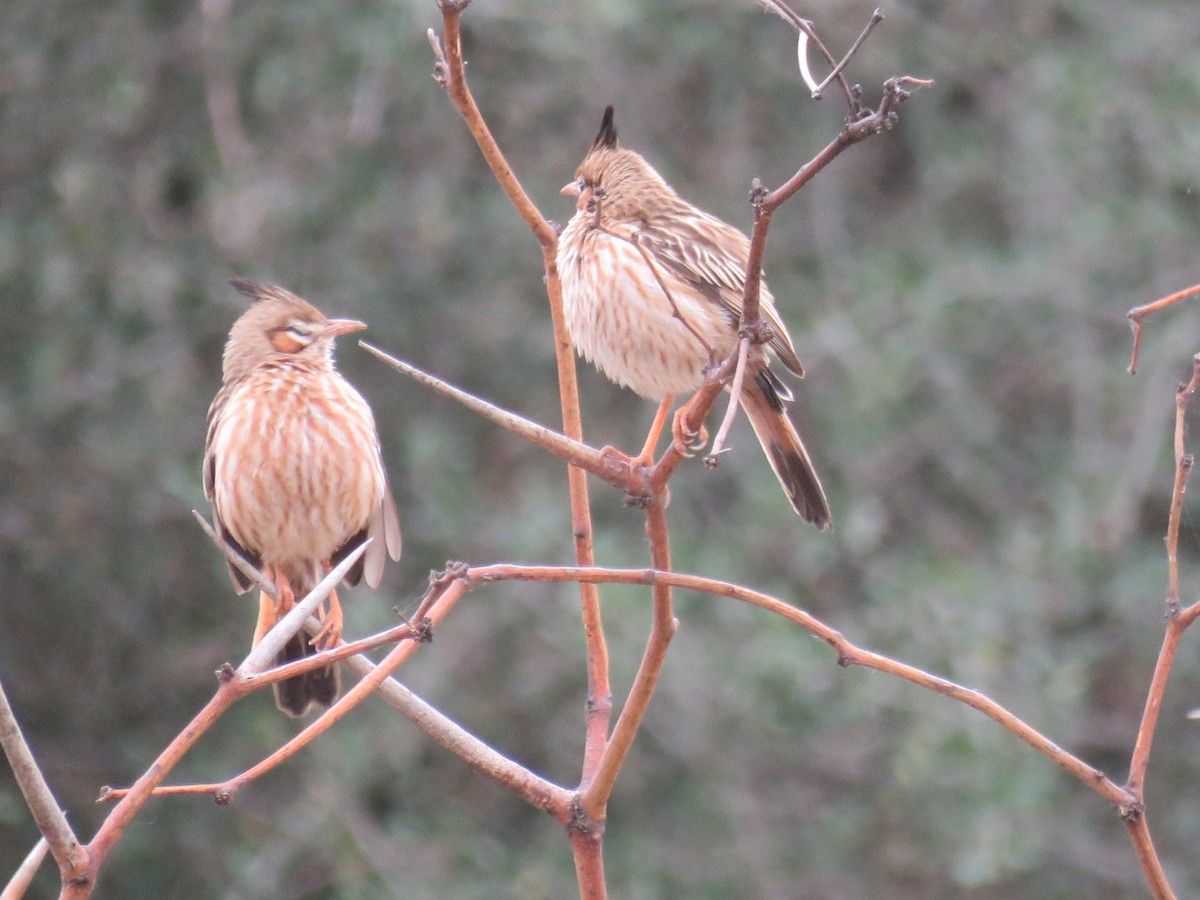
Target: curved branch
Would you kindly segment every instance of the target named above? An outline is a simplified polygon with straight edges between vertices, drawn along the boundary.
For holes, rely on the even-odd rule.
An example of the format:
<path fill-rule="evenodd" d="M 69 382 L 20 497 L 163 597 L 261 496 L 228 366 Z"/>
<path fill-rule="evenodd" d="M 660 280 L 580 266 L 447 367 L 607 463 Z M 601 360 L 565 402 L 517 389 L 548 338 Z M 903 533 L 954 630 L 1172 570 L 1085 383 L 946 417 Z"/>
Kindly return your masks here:
<path fill-rule="evenodd" d="M 800 626 L 832 647 L 837 653 L 839 666 L 860 666 L 889 674 L 948 697 L 976 709 L 1059 766 L 1116 806 L 1126 805 L 1137 800 L 1128 790 L 1117 785 L 1098 770 L 1062 748 L 999 704 L 979 692 L 885 656 L 857 647 L 839 632 L 808 613 L 774 597 L 734 584 L 700 576 L 646 569 L 624 569 L 522 566 L 496 564 L 470 568 L 466 576 L 473 583 L 509 580 L 610 583 L 651 585 L 662 584 L 736 600 L 773 612 Z"/>

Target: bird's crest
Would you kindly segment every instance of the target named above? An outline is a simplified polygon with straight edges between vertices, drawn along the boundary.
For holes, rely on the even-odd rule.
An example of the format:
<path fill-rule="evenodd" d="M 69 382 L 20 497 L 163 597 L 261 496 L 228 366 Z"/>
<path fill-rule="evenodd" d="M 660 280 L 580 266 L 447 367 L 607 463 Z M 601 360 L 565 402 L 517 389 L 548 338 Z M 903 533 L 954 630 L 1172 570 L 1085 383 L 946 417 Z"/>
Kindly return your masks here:
<path fill-rule="evenodd" d="M 240 293 L 254 302 L 260 301 L 269 291 L 270 286 L 245 278 L 238 277 L 231 279 L 230 284 Z"/>
<path fill-rule="evenodd" d="M 611 104 L 606 107 L 599 132 L 593 144 L 593 149 L 607 148 L 616 149 L 618 145 L 618 136 L 614 121 L 614 108 Z"/>
<path fill-rule="evenodd" d="M 285 289 L 276 285 L 264 283 L 241 277 L 237 277 L 230 280 L 231 286 L 250 300 L 252 305 L 258 304 L 269 299 L 294 304 L 305 304 L 303 300 Z"/>

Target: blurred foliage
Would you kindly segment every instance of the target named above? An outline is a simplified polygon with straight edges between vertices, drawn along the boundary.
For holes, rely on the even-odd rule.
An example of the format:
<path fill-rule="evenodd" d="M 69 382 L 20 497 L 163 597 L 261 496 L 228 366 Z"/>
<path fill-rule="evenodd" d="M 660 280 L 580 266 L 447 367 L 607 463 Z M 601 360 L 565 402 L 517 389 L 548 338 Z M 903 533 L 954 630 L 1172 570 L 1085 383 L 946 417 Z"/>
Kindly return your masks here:
<path fill-rule="evenodd" d="M 691 463 L 673 480 L 673 546 L 678 568 L 747 584 L 806 606 L 860 643 L 982 690 L 1121 781 L 1161 633 L 1173 389 L 1197 348 L 1200 312 L 1180 307 L 1151 322 L 1140 376 L 1127 376 L 1127 308 L 1200 280 L 1200 7 L 1188 0 L 984 2 L 896 1 L 850 70 L 872 100 L 884 78 L 904 72 L 937 80 L 903 108 L 899 128 L 847 153 L 776 216 L 766 267 L 809 374 L 797 410 L 830 494 L 838 530 L 823 536 L 794 519 L 746 429 L 715 474 Z M 198 465 L 225 332 L 241 306 L 225 281 L 235 273 L 280 282 L 331 312 L 369 320 L 369 341 L 522 414 L 555 424 L 559 409 L 538 251 L 436 84 L 424 31 L 441 23 L 434 3 L 8 1 L 0 39 L 0 475 L 0 676 L 60 799 L 85 838 L 105 813 L 92 804 L 100 785 L 131 782 L 212 692 L 214 667 L 245 652 L 254 617 L 189 514 L 203 505 Z M 658 694 L 612 804 L 605 856 L 614 897 L 1108 897 L 1140 895 L 1142 882 L 1118 816 L 1085 789 L 975 712 L 878 675 L 838 668 L 827 648 L 757 610 L 682 594 L 677 635 Z M 557 195 L 592 138 L 603 104 L 614 101 L 625 144 L 643 151 L 689 199 L 748 228 L 750 178 L 777 185 L 836 134 L 844 108 L 834 94 L 814 104 L 797 80 L 794 36 L 751 2 L 476 0 L 463 21 L 473 89 L 517 172 L 547 215 L 565 222 L 572 206 Z M 126 834 L 106 868 L 99 897 L 567 897 L 575 886 L 562 829 L 465 769 L 375 702 L 223 809 L 197 799 L 153 803 Z M 374 403 L 406 531 L 406 556 L 379 591 L 349 597 L 348 634 L 367 633 L 414 606 L 426 571 L 451 560 L 571 561 L 563 466 L 398 377 L 343 340 L 340 365 Z M 583 715 L 582 645 L 574 590 L 506 585 L 472 595 L 402 674 L 415 689 L 503 751 L 566 784 L 578 777 Z M 1181 895 L 1200 893 L 1193 786 L 1200 780 L 1200 733 L 1188 720 L 1200 664 L 1185 648 L 1168 691 L 1147 794 L 1158 847 Z M 216 780 L 256 762 L 294 730 L 262 695 L 237 708 L 172 779 Z M 587 433 L 593 443 L 637 447 L 653 410 L 589 370 L 582 373 Z M 616 690 L 629 686 L 649 617 L 646 591 L 605 591 Z M 646 565 L 641 518 L 599 483 L 594 496 L 600 562 Z M 37 835 L 6 770 L 0 773 L 0 879 L 6 877 Z M 801 7 L 833 48 L 848 46 L 874 4 L 817 0 Z M 1184 599 L 1195 599 L 1199 529 L 1190 509 L 1184 521 Z"/>

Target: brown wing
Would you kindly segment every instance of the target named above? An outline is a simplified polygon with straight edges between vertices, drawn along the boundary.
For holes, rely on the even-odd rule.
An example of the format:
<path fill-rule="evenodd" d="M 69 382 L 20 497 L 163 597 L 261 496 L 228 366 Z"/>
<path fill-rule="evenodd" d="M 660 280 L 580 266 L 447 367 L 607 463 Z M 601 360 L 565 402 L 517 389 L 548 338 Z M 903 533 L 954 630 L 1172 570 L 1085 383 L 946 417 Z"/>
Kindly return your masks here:
<path fill-rule="evenodd" d="M 655 259 L 669 268 L 675 276 L 695 287 L 697 291 L 724 310 L 731 327 L 736 330 L 740 322 L 746 267 L 749 256 L 749 241 L 744 234 L 721 220 L 696 210 L 691 215 L 674 217 L 668 223 L 643 226 L 637 232 L 639 242 L 654 254 Z M 786 328 L 775 308 L 772 295 L 763 282 L 760 295 L 760 313 L 775 334 L 769 345 L 786 367 L 800 378 L 804 372 Z"/>
<path fill-rule="evenodd" d="M 370 587 L 375 588 L 380 584 L 388 555 L 397 562 L 400 558 L 402 546 L 400 525 L 394 498 L 385 477 L 383 500 L 373 514 L 368 526 L 356 533 L 332 555 L 331 564 L 335 566 L 367 538 L 372 538 L 372 542 L 363 555 L 348 572 L 344 580 L 347 584 L 354 586 L 364 579 Z"/>
<path fill-rule="evenodd" d="M 380 583 L 387 556 L 396 561 L 400 560 L 402 547 L 401 530 L 395 500 L 385 476 L 383 500 L 372 517 L 367 533 L 373 539 L 364 556 L 364 575 L 368 585 L 374 588 Z"/>
<path fill-rule="evenodd" d="M 221 520 L 215 505 L 215 487 L 216 455 L 214 451 L 214 437 L 220 418 L 220 414 L 233 390 L 235 384 L 224 384 L 209 408 L 204 457 L 202 467 L 203 485 L 205 497 L 213 506 L 214 528 L 227 545 L 257 570 L 261 570 L 261 559 L 238 543 Z M 228 567 L 235 590 L 239 595 L 252 588 L 253 582 L 233 564 L 229 562 Z"/>

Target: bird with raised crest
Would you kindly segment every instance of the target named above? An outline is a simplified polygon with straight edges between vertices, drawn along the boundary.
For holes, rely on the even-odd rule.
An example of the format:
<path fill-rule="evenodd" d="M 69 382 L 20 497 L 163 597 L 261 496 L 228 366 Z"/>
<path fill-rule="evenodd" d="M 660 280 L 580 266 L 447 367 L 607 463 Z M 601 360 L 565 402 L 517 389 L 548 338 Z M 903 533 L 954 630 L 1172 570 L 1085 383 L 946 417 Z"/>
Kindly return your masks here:
<path fill-rule="evenodd" d="M 398 561 L 401 550 L 400 524 L 383 465 L 375 419 L 365 399 L 336 371 L 333 355 L 334 338 L 367 327 L 357 320 L 328 318 L 308 302 L 280 287 L 235 278 L 232 284 L 251 304 L 233 325 L 224 349 L 222 385 L 209 410 L 203 469 L 204 492 L 213 507 L 216 530 L 229 547 L 276 585 L 276 599 L 262 591 L 253 645 L 339 562 L 369 536 L 373 541 L 343 580 L 352 587 L 364 579 L 372 588 L 379 585 L 387 556 Z M 287 715 L 300 716 L 314 703 L 329 706 L 340 692 L 337 667 L 333 664 L 274 684 L 276 703 Z M 337 645 L 342 633 L 342 612 L 335 590 L 319 612 L 323 627 L 314 638 L 302 631 L 289 641 L 275 662 L 282 664 Z M 253 580 L 231 563 L 229 569 L 237 593 L 253 588 Z"/>
<path fill-rule="evenodd" d="M 635 463 L 649 464 L 676 394 L 695 392 L 702 386 L 708 366 L 729 356 L 737 348 L 750 241 L 741 231 L 685 201 L 642 156 L 619 145 L 612 105 L 604 113 L 599 133 L 563 194 L 577 197 L 576 211 L 559 238 L 557 259 L 566 323 L 576 350 L 615 382 L 661 404 L 644 447 Z M 773 356 L 798 378 L 805 373 L 765 281 L 760 289 L 760 316 L 771 332 L 769 343 L 752 346 L 739 401 L 796 513 L 824 530 L 831 527 L 832 519 L 824 489 L 800 437 L 786 411 L 793 394 L 770 368 Z M 684 434 L 679 416 L 673 429 L 677 445 L 685 449 L 695 436 Z"/>

